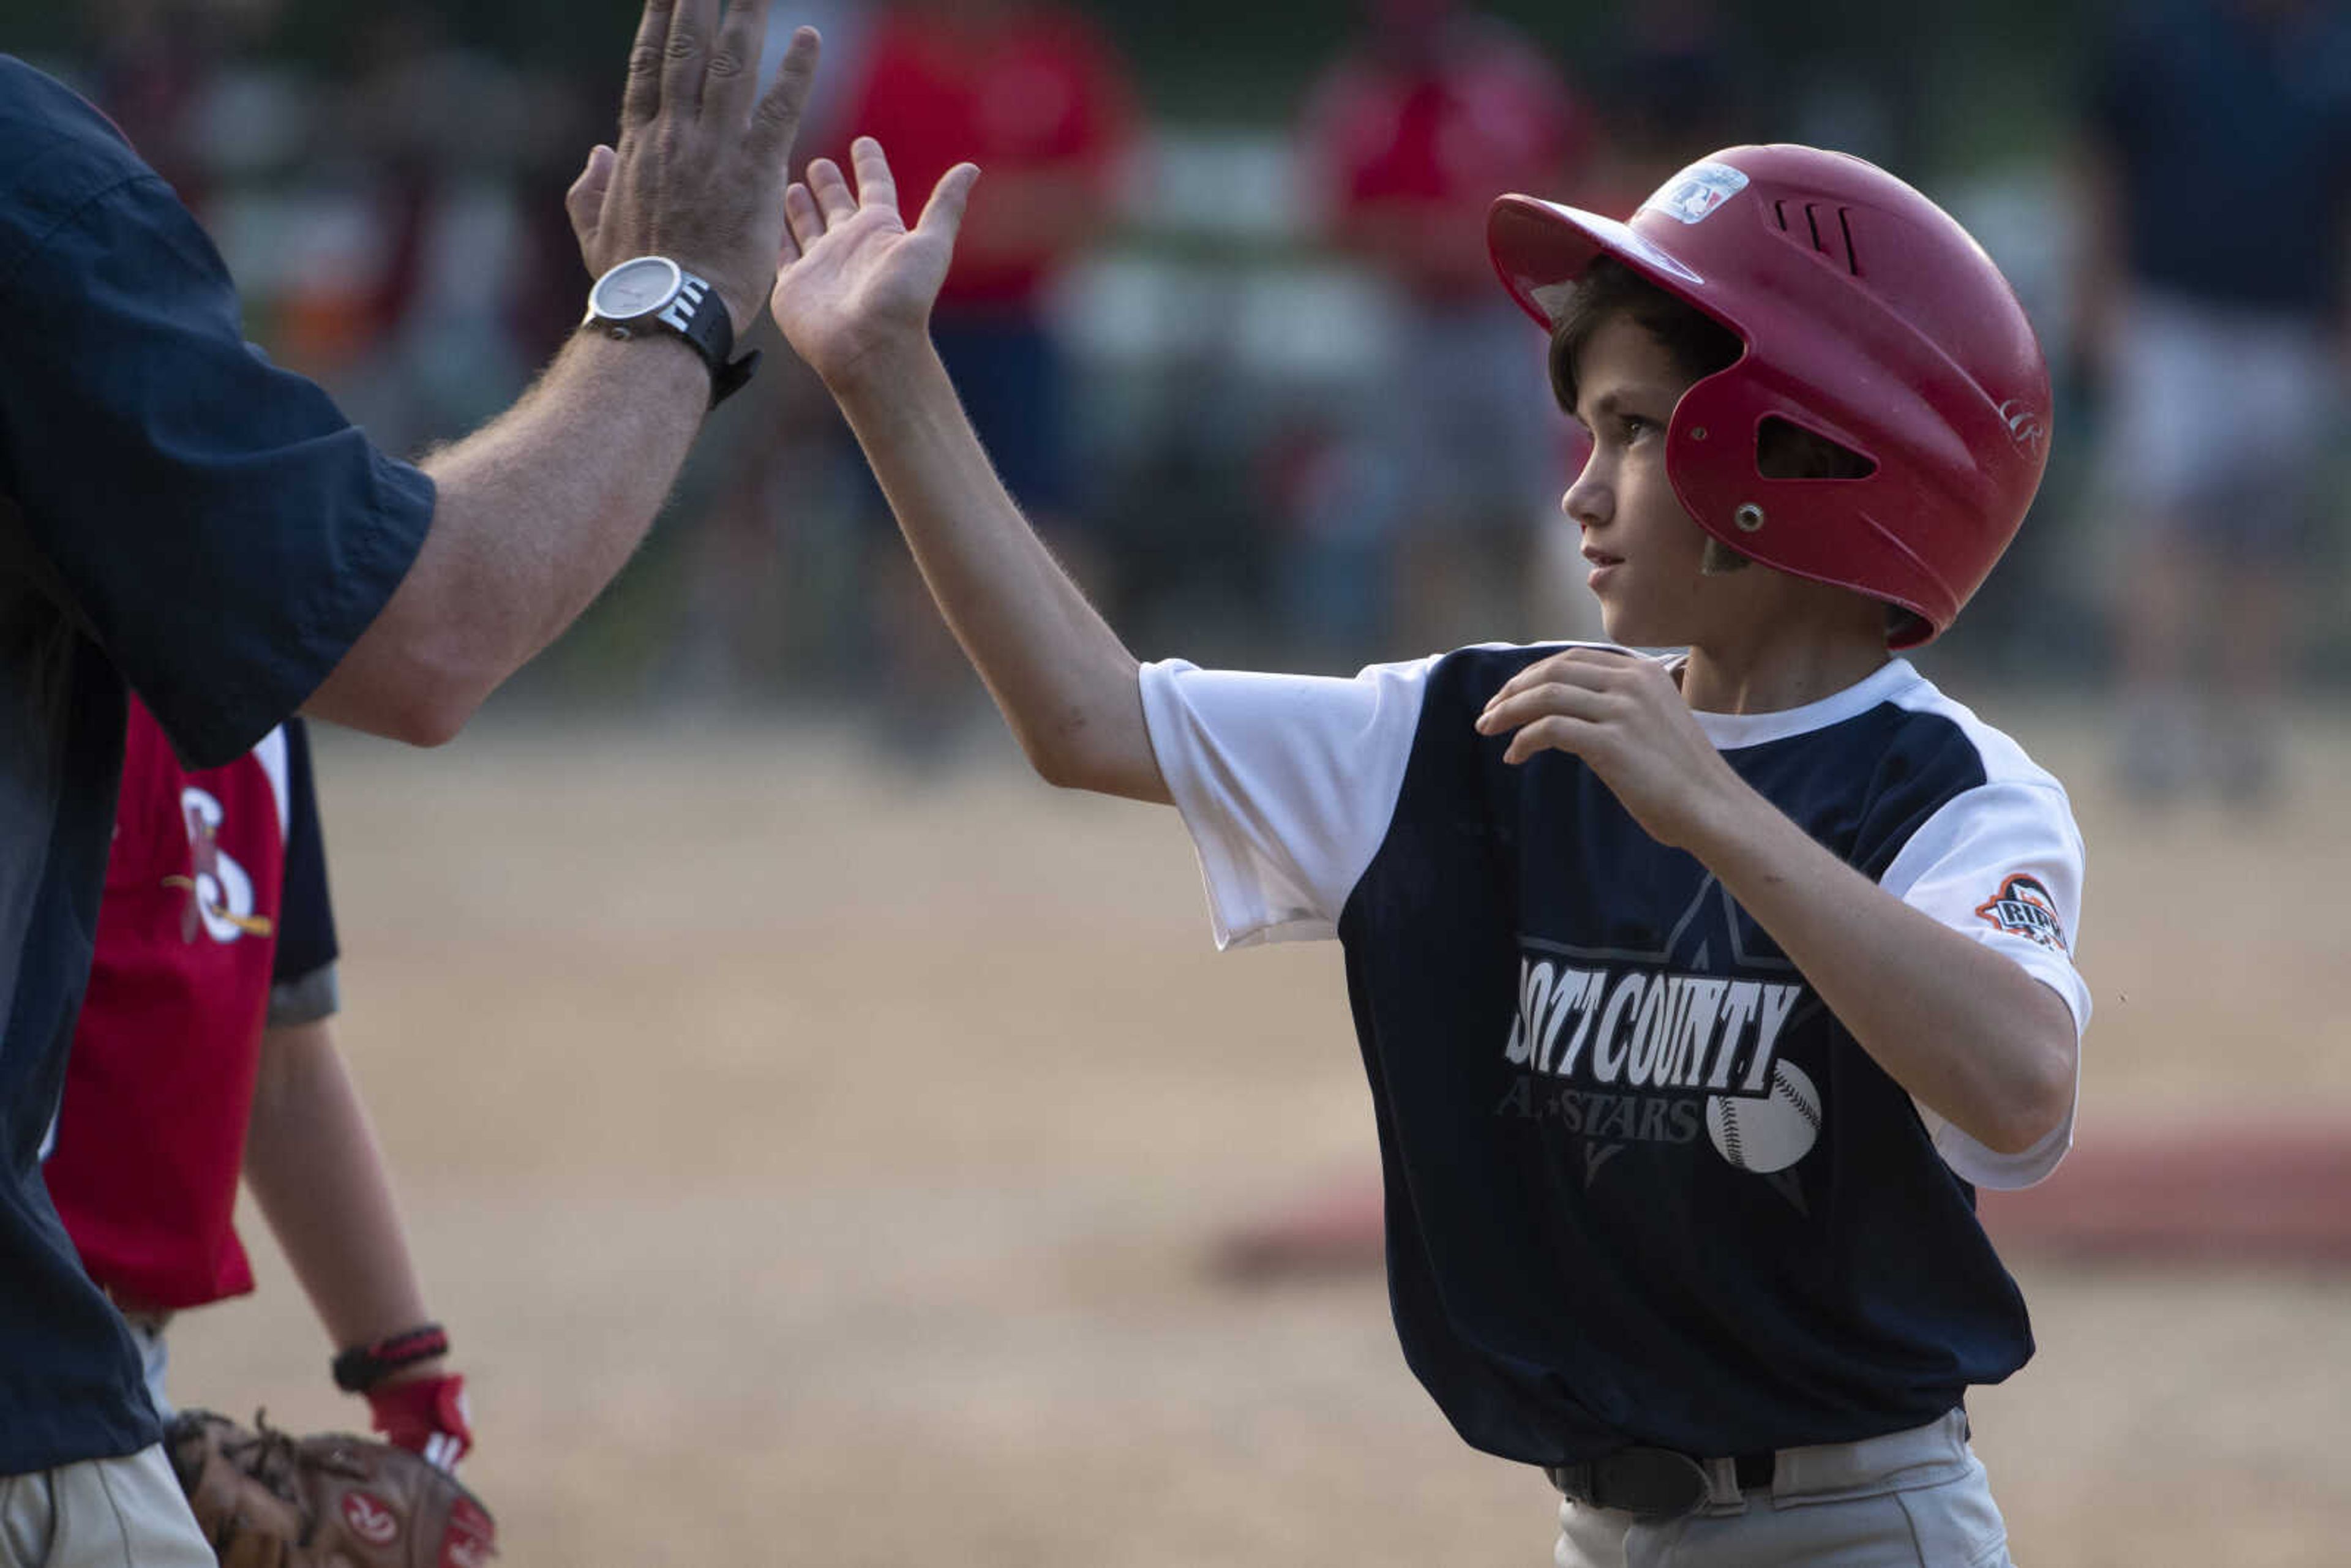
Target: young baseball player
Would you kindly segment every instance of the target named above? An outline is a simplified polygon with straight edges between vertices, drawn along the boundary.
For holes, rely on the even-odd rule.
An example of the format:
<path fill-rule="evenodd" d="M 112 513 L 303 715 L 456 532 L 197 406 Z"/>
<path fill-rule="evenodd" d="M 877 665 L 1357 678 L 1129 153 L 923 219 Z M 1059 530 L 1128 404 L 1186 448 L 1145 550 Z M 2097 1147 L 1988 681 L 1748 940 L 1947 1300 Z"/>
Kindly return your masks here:
<path fill-rule="evenodd" d="M 1893 653 L 1946 628 L 2017 529 L 2043 468 L 2048 383 L 2036 340 L 2005 280 L 1955 222 L 1911 188 L 1864 162 L 1802 147 L 1735 147 L 1682 171 L 1626 224 L 1515 195 L 1496 204 L 1489 238 L 1510 292 L 1552 332 L 1555 390 L 1594 444 L 1566 498 L 1612 637 L 1671 657 L 1606 646 L 1476 647 L 1332 679 L 1139 665 L 1056 569 L 995 484 L 923 332 L 975 170 L 952 171 L 907 232 L 879 147 L 856 147 L 857 192 L 823 161 L 788 196 L 793 238 L 771 304 L 794 347 L 825 377 L 864 445 L 939 603 L 1041 775 L 1056 784 L 1177 805 L 1199 851 L 1219 945 L 1336 936 L 1342 944 L 1384 1158 L 1392 1307 L 1408 1362 L 1461 1435 L 1480 1449 L 1544 1467 L 1562 1495 L 1560 1564 L 2005 1563 L 2005 1530 L 1968 1440 L 1964 1393 L 2016 1371 L 2032 1349 L 2023 1303 L 1973 1215 L 1974 1187 L 2036 1181 L 2069 1147 L 2086 989 L 2071 962 L 2084 850 L 2057 781 Z"/>
<path fill-rule="evenodd" d="M 53 1202 L 89 1274 L 122 1312 L 143 1354 L 150 1397 L 167 1412 L 165 1326 L 175 1312 L 249 1292 L 254 1276 L 232 1221 L 240 1174 L 251 1187 L 339 1352 L 332 1371 L 339 1385 L 369 1397 L 375 1429 L 446 1469 L 472 1444 L 462 1377 L 445 1368 L 446 1336 L 428 1319 L 383 1161 L 329 1023 L 337 1008 L 337 947 L 306 730 L 295 718 L 225 768 L 184 770 L 152 714 L 134 698 L 127 725 L 123 777 L 89 978 L 43 1172 Z"/>

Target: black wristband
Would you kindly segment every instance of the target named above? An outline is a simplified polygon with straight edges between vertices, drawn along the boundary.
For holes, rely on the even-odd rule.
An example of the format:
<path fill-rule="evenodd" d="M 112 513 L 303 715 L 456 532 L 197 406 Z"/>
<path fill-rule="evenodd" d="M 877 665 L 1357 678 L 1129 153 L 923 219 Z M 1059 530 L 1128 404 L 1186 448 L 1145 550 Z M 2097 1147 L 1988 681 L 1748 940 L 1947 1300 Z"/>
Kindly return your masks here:
<path fill-rule="evenodd" d="M 730 362 L 722 369 L 714 369 L 712 395 L 708 407 L 713 410 L 749 382 L 762 357 L 762 350 L 753 350 Z"/>
<path fill-rule="evenodd" d="M 344 1350 L 334 1357 L 330 1368 L 336 1387 L 349 1393 L 363 1394 L 397 1370 L 445 1354 L 450 1346 L 446 1332 L 438 1323 L 427 1323 L 371 1343 Z"/>

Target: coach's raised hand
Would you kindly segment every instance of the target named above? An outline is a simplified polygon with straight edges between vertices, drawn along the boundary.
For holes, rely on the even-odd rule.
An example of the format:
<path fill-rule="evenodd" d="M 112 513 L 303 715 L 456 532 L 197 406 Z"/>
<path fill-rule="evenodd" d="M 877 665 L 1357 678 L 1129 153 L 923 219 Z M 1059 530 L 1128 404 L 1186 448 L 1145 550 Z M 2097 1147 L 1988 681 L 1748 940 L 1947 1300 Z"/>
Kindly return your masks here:
<path fill-rule="evenodd" d="M 308 712 L 430 744 L 453 737 L 488 693 L 563 630 L 626 562 L 663 501 L 713 402 L 709 342 L 671 332 L 578 332 L 519 404 L 482 430 L 423 460 L 435 494 L 431 526 L 397 590 L 309 701 Z M 617 148 L 598 148 L 566 204 L 591 274 L 640 256 L 660 256 L 712 285 L 738 339 L 752 328 L 784 245 L 788 159 L 815 69 L 819 39 L 809 28 L 796 35 L 775 85 L 760 94 L 758 68 L 768 0 L 648 0 L 632 50 Z"/>
<path fill-rule="evenodd" d="M 788 225 L 769 305 L 790 346 L 838 392 L 860 375 L 923 343 L 933 303 L 946 275 L 956 236 L 978 169 L 961 163 L 943 176 L 913 230 L 903 220 L 893 177 L 881 145 L 870 137 L 852 142 L 855 193 L 835 163 L 820 158 L 810 164 L 805 183 L 792 183 L 784 201 Z"/>
<path fill-rule="evenodd" d="M 805 26 L 796 33 L 776 80 L 763 95 L 758 89 L 758 68 L 770 0 L 732 0 L 722 8 L 720 0 L 648 0 L 630 60 L 617 150 L 599 146 L 566 203 L 590 274 L 638 255 L 661 254 L 710 280 L 726 304 L 737 336 L 748 332 L 773 277 L 785 232 L 785 195 L 789 155 L 817 67 L 818 35 Z"/>

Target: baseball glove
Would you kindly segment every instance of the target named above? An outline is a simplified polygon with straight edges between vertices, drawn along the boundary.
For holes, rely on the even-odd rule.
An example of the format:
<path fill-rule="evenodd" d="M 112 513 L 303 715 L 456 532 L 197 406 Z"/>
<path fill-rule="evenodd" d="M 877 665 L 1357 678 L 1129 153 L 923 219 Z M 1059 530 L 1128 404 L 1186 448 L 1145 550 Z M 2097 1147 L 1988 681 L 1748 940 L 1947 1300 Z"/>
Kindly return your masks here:
<path fill-rule="evenodd" d="M 453 1478 L 407 1449 L 340 1433 L 298 1437 L 267 1426 L 258 1412 L 252 1432 L 217 1413 L 195 1410 L 176 1415 L 166 1426 L 165 1448 L 200 1527 L 225 1568 L 481 1568 L 495 1553 L 495 1521 L 477 1498 Z"/>

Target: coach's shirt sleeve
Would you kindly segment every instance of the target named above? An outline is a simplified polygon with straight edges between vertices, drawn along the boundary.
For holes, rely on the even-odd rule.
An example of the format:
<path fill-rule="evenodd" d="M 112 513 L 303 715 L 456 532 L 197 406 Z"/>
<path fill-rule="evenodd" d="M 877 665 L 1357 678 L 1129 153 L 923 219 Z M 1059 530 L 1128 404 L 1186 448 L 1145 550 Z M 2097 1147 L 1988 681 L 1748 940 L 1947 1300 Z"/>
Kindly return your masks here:
<path fill-rule="evenodd" d="M 1217 946 L 1334 937 L 1341 910 L 1384 841 L 1405 776 L 1432 660 L 1369 667 L 1352 679 L 1201 670 L 1179 660 L 1144 665 L 1140 674 L 1143 703 L 1155 758 L 1199 853 Z"/>
<path fill-rule="evenodd" d="M 2093 1011 L 2090 992 L 2074 961 L 2084 881 L 2085 848 L 2062 787 L 2044 778 L 1990 781 L 1953 797 L 1908 840 L 1882 878 L 1882 886 L 1954 930 L 2009 957 L 2065 1001 L 2080 1035 Z M 2032 1185 L 2053 1172 L 2072 1144 L 2075 1111 L 2035 1147 L 2014 1155 L 1995 1152 L 1921 1106 L 1938 1149 L 1955 1171 L 1978 1186 L 2006 1189 Z"/>
<path fill-rule="evenodd" d="M 86 102 L 31 68 L 0 56 L 0 134 L 10 149 L 0 172 L 0 488 L 17 503 L 26 533 L 71 612 L 154 713 L 190 766 L 220 766 L 248 748 L 305 701 L 375 617 L 413 561 L 433 516 L 434 487 L 422 472 L 379 453 L 312 382 L 274 367 L 243 339 L 235 287 L 209 240 L 172 192 Z"/>

